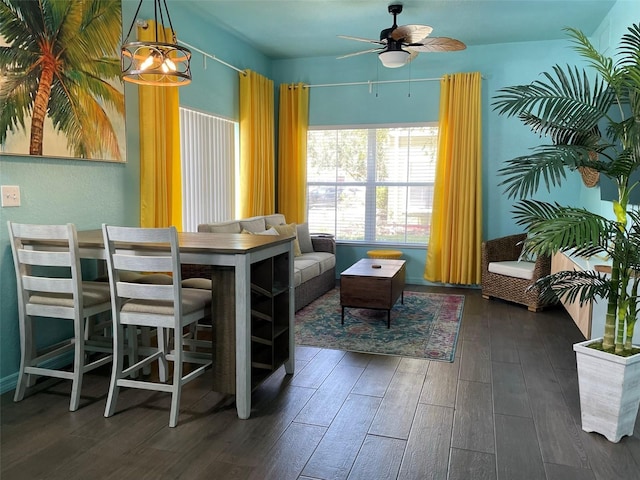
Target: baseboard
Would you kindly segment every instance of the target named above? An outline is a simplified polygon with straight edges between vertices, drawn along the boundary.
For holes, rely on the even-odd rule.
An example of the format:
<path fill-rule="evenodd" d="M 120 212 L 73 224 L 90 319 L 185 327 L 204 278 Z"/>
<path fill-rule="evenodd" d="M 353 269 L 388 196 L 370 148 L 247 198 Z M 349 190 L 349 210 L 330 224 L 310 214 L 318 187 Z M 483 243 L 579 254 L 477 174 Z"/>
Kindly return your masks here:
<path fill-rule="evenodd" d="M 70 365 L 73 363 L 73 352 L 69 352 L 41 364 L 45 368 L 56 369 L 61 369 Z M 18 372 L 13 373 L 13 374 L 0 378 L 0 394 L 4 394 L 8 392 L 16 389 L 18 377 Z"/>

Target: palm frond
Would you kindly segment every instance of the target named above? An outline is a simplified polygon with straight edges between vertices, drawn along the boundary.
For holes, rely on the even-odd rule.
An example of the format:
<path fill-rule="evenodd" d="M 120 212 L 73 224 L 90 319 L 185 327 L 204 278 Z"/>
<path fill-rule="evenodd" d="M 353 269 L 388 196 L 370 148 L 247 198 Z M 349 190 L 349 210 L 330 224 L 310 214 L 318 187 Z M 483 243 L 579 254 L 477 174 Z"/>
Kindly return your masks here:
<path fill-rule="evenodd" d="M 566 168 L 575 169 L 580 166 L 587 165 L 599 168 L 606 168 L 599 163 L 589 160 L 590 148 L 573 145 L 543 145 L 534 148 L 533 153 L 506 161 L 506 166 L 498 170 L 499 175 L 506 177 L 499 185 L 506 186 L 505 193 L 511 198 L 522 198 L 533 195 L 538 189 L 542 181 L 548 192 L 551 187 L 559 186 L 566 177 Z"/>
<path fill-rule="evenodd" d="M 581 255 L 590 256 L 600 253 L 608 252 L 608 246 L 615 232 L 616 224 L 608 219 L 582 208 L 567 207 L 551 203 L 528 199 L 519 201 L 515 206 L 513 212 L 516 223 L 525 227 L 529 234 L 525 246 L 527 250 L 541 254 L 551 255 L 556 252 L 576 248 Z"/>
<path fill-rule="evenodd" d="M 569 302 L 579 301 L 581 306 L 587 303 L 598 297 L 606 298 L 609 294 L 611 290 L 611 284 L 608 277 L 593 270 L 582 271 L 578 270 L 573 271 L 567 270 L 555 273 L 542 278 L 535 282 L 533 287 L 539 289 L 543 301 L 551 301 L 560 298 Z"/>
<path fill-rule="evenodd" d="M 546 72 L 542 74 L 546 81 L 537 80 L 528 85 L 520 85 L 499 89 L 492 106 L 501 114 L 509 116 L 523 116 L 529 118 L 530 125 L 535 132 L 545 135 L 548 131 L 560 128 L 578 131 L 590 132 L 607 113 L 613 93 L 601 79 L 596 78 L 592 87 L 587 74 L 576 67 L 563 69 L 556 65 L 553 69 L 553 74 Z"/>
<path fill-rule="evenodd" d="M 613 60 L 597 51 L 591 43 L 586 35 L 578 29 L 568 27 L 564 29 L 573 40 L 574 48 L 595 70 L 599 72 L 609 85 L 615 77 L 615 70 Z"/>

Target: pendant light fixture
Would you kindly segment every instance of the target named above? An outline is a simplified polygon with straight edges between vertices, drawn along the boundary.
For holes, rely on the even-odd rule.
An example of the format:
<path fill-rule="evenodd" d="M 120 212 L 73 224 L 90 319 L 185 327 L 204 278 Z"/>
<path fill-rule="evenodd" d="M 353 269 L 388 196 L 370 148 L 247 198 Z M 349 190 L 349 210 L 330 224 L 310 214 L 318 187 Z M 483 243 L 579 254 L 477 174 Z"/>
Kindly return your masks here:
<path fill-rule="evenodd" d="M 138 41 L 130 42 L 129 38 L 137 19 L 143 0 L 140 0 L 135 14 L 121 48 L 121 68 L 123 80 L 141 85 L 178 87 L 189 84 L 192 80 L 190 67 L 191 51 L 179 45 L 170 18 L 166 0 L 154 0 L 154 41 Z M 171 39 L 165 31 L 165 15 L 169 24 Z"/>

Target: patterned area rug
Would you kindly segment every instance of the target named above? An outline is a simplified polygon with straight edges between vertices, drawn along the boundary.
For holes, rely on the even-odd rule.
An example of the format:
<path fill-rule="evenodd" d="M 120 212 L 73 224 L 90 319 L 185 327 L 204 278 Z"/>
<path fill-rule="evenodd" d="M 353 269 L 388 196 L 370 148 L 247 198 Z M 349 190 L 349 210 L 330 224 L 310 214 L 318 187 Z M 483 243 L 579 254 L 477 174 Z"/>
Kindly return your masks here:
<path fill-rule="evenodd" d="M 464 295 L 433 294 L 418 292 L 404 292 L 404 305 L 398 300 L 391 311 L 391 328 L 387 330 L 387 312 L 382 310 L 345 308 L 344 327 L 341 323 L 340 289 L 336 288 L 297 312 L 295 334 L 297 344 L 350 351 L 431 359 L 452 362 L 454 358 L 459 328 L 462 316 L 464 301 Z"/>

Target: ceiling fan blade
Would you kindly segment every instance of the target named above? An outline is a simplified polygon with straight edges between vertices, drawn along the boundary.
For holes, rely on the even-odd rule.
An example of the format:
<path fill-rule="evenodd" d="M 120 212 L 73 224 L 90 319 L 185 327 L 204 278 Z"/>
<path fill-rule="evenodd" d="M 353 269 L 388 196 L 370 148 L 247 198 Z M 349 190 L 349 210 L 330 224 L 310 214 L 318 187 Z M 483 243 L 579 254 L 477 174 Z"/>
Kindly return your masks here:
<path fill-rule="evenodd" d="M 407 59 L 405 64 L 407 64 L 409 63 L 418 56 L 418 52 L 416 51 L 409 50 L 409 56 Z"/>
<path fill-rule="evenodd" d="M 398 27 L 392 31 L 390 35 L 395 41 L 402 40 L 407 43 L 415 43 L 419 42 L 426 37 L 432 33 L 432 27 L 425 25 L 404 25 Z"/>
<path fill-rule="evenodd" d="M 443 52 L 463 50 L 467 47 L 465 44 L 459 40 L 446 37 L 429 37 L 424 39 L 419 43 L 411 43 L 405 46 L 409 51 L 423 52 Z"/>
<path fill-rule="evenodd" d="M 383 44 L 381 41 L 377 40 L 368 39 L 360 37 L 348 36 L 342 35 L 338 35 L 339 38 L 358 41 L 362 42 L 378 44 Z"/>
<path fill-rule="evenodd" d="M 378 52 L 384 50 L 383 48 L 373 48 L 375 49 L 370 49 L 353 53 L 348 54 L 336 57 L 337 59 L 341 59 L 355 56 L 368 53 L 374 52 Z"/>

